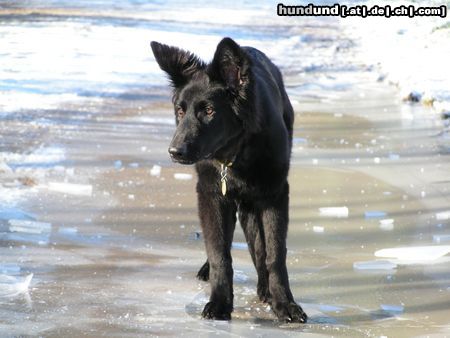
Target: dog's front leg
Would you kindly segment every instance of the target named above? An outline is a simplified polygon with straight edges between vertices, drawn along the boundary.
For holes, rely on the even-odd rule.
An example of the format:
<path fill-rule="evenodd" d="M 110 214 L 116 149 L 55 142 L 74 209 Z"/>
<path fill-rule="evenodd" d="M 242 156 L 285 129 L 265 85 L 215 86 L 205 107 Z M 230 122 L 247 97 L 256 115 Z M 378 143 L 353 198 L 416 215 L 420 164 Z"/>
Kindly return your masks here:
<path fill-rule="evenodd" d="M 269 290 L 271 297 L 271 307 L 274 312 L 281 321 L 292 322 L 307 322 L 307 316 L 299 305 L 295 303 L 293 296 L 290 289 L 286 264 L 286 242 L 288 223 L 289 186 L 286 181 L 283 192 L 271 201 L 263 210 L 262 215 L 265 239 L 266 243 L 266 265 L 269 276 Z"/>
<path fill-rule="evenodd" d="M 232 284 L 233 278 L 232 260 L 230 251 L 236 219 L 236 206 L 235 202 L 217 194 L 203 192 L 198 190 L 198 198 L 199 214 L 205 241 L 205 245 L 209 264 L 209 279 L 211 287 L 211 293 L 210 300 L 206 305 L 203 311 L 202 316 L 209 319 L 230 320 L 233 307 L 233 288 Z"/>

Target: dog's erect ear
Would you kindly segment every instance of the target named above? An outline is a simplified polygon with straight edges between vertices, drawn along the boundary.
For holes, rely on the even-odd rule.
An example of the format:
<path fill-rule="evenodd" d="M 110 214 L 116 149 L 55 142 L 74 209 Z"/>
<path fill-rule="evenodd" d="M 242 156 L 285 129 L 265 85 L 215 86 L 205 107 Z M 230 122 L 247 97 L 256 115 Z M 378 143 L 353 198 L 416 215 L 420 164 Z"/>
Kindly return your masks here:
<path fill-rule="evenodd" d="M 196 72 L 206 67 L 205 63 L 199 59 L 196 55 L 178 48 L 152 41 L 151 43 L 151 47 L 156 60 L 162 70 L 168 74 L 172 83 L 175 88 L 185 85 L 192 77 Z"/>
<path fill-rule="evenodd" d="M 224 38 L 218 45 L 213 60 L 208 69 L 208 74 L 212 80 L 224 83 L 229 90 L 235 93 L 248 81 L 248 71 L 250 63 L 246 54 L 236 42 L 230 38 Z"/>

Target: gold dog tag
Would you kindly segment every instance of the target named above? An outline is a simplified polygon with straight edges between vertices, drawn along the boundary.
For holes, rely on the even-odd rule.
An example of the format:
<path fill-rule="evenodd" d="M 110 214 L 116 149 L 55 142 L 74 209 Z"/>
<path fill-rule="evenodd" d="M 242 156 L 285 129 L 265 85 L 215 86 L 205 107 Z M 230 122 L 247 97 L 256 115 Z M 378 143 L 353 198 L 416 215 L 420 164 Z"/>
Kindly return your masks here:
<path fill-rule="evenodd" d="M 222 163 L 221 164 L 221 170 L 220 174 L 221 178 L 221 189 L 223 196 L 225 196 L 227 191 L 227 186 L 226 181 L 227 183 L 227 178 L 228 166 L 229 168 L 232 164 L 232 162 L 230 162 L 230 163 L 226 165 Z"/>
<path fill-rule="evenodd" d="M 222 180 L 221 189 L 222 187 L 222 193 L 224 197 L 226 194 L 227 188 L 226 184 L 226 180 Z"/>

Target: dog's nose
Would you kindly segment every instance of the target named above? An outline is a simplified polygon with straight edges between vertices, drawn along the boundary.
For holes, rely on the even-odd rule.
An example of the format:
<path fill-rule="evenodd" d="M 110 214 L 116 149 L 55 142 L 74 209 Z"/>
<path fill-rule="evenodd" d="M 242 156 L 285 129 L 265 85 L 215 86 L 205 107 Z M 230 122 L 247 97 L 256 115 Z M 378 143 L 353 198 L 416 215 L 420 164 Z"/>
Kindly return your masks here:
<path fill-rule="evenodd" d="M 170 147 L 168 150 L 168 151 L 172 158 L 177 159 L 182 159 L 185 157 L 186 153 L 186 147 Z"/>

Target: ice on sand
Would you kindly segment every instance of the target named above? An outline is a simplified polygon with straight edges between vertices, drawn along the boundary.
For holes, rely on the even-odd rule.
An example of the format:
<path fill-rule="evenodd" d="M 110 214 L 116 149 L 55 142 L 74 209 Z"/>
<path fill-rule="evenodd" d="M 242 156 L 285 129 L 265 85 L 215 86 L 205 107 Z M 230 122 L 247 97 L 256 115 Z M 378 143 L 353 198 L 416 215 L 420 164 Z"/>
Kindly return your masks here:
<path fill-rule="evenodd" d="M 114 166 L 116 170 L 120 170 L 122 168 L 123 164 L 121 160 L 117 160 L 114 162 Z"/>
<path fill-rule="evenodd" d="M 51 182 L 45 187 L 49 190 L 62 193 L 81 196 L 91 196 L 93 190 L 92 185 L 80 184 L 69 183 L 63 182 Z"/>
<path fill-rule="evenodd" d="M 78 229 L 75 227 L 61 227 L 58 229 L 58 233 L 65 235 L 76 235 L 78 233 Z"/>
<path fill-rule="evenodd" d="M 389 248 L 376 251 L 375 254 L 376 257 L 389 258 L 398 259 L 399 261 L 410 262 L 428 262 L 436 260 L 450 253 L 450 244 L 445 246 L 425 246 L 409 247 Z"/>
<path fill-rule="evenodd" d="M 19 219 L 26 219 L 31 220 L 35 218 L 35 216 L 22 210 L 18 208 L 13 207 L 1 208 L 0 206 L 0 220 Z"/>
<path fill-rule="evenodd" d="M 234 270 L 234 274 L 233 278 L 235 282 L 238 282 L 243 283 L 248 281 L 249 279 L 249 277 L 243 272 L 245 271 L 239 270 Z"/>
<path fill-rule="evenodd" d="M 450 218 L 450 210 L 446 211 L 444 211 L 436 213 L 436 220 L 449 220 Z"/>
<path fill-rule="evenodd" d="M 386 212 L 380 211 L 366 211 L 365 214 L 364 213 L 366 219 L 369 218 L 381 218 L 386 216 Z"/>
<path fill-rule="evenodd" d="M 433 240 L 435 243 L 450 242 L 450 234 L 448 235 L 433 235 Z"/>
<path fill-rule="evenodd" d="M 248 249 L 248 247 L 247 243 L 243 242 L 234 242 L 233 241 L 232 246 L 233 249 L 246 250 Z"/>
<path fill-rule="evenodd" d="M 158 165 L 153 165 L 153 166 L 150 171 L 150 175 L 153 176 L 159 177 L 160 176 L 162 167 Z"/>
<path fill-rule="evenodd" d="M 394 263 L 387 260 L 374 260 L 370 261 L 364 261 L 354 262 L 353 267 L 356 270 L 392 270 L 397 268 L 397 264 Z"/>
<path fill-rule="evenodd" d="M 16 274 L 20 273 L 21 269 L 17 264 L 13 263 L 4 263 L 0 265 L 0 274 Z"/>
<path fill-rule="evenodd" d="M 382 219 L 380 220 L 379 221 L 380 225 L 379 226 L 381 230 L 386 231 L 390 231 L 394 229 L 394 219 Z"/>
<path fill-rule="evenodd" d="M 330 217 L 345 218 L 349 216 L 349 211 L 347 207 L 343 206 L 341 207 L 323 207 L 319 208 L 320 217 L 321 216 L 326 217 Z"/>
<path fill-rule="evenodd" d="M 20 232 L 24 233 L 37 234 L 48 233 L 51 231 L 51 227 L 52 227 L 50 223 L 33 221 L 29 220 L 15 220 L 13 219 L 8 221 L 9 225 L 9 230 L 12 232 Z"/>
<path fill-rule="evenodd" d="M 325 231 L 324 227 L 320 226 L 313 226 L 313 232 L 318 233 L 323 233 Z"/>
<path fill-rule="evenodd" d="M 0 277 L 0 297 L 14 297 L 21 294 L 28 292 L 29 286 L 32 280 L 33 274 L 30 274 L 24 278 L 22 277 L 11 276 L 2 274 Z"/>
<path fill-rule="evenodd" d="M 400 305 L 382 304 L 381 303 L 380 307 L 383 311 L 391 313 L 402 313 L 404 310 L 404 306 Z"/>
<path fill-rule="evenodd" d="M 183 173 L 175 173 L 174 176 L 175 179 L 180 180 L 191 180 L 193 176 L 191 175 L 193 174 Z"/>

